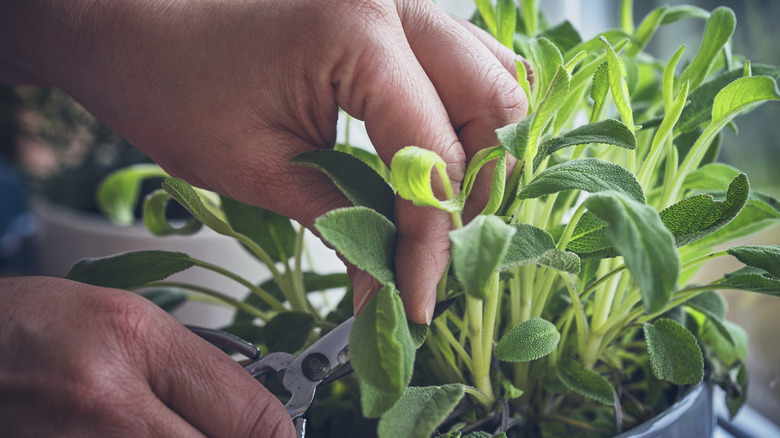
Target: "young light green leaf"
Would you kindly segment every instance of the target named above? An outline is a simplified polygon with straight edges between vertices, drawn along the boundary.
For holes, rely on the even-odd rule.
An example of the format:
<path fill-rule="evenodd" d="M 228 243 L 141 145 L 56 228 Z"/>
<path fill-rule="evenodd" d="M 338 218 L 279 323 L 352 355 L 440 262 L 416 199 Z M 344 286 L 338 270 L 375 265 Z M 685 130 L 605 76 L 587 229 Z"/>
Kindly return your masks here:
<path fill-rule="evenodd" d="M 570 359 L 562 362 L 556 369 L 556 373 L 559 380 L 569 389 L 587 397 L 609 406 L 613 405 L 615 397 L 615 393 L 611 383 L 595 371 L 584 368 L 579 362 Z"/>
<path fill-rule="evenodd" d="M 562 191 L 576 189 L 591 193 L 606 191 L 615 191 L 640 203 L 646 202 L 643 190 L 633 174 L 621 166 L 594 158 L 582 159 L 567 161 L 547 169 L 539 174 L 526 186 L 522 188 L 518 194 L 519 199 L 537 198 L 546 195 Z"/>
<path fill-rule="evenodd" d="M 443 386 L 421 387 L 409 387 L 395 406 L 384 415 L 378 424 L 378 437 L 383 438 L 428 438 L 454 408 L 463 396 L 465 387 L 461 384 L 448 384 Z"/>
<path fill-rule="evenodd" d="M 475 4 L 482 18 L 483 19 L 488 30 L 493 36 L 497 36 L 497 20 L 495 10 L 491 0 L 475 0 Z"/>
<path fill-rule="evenodd" d="M 528 79 L 528 72 L 524 63 L 522 60 L 517 59 L 515 62 L 516 70 L 516 74 L 518 79 L 518 83 L 521 88 L 526 96 L 528 100 L 529 108 L 533 108 L 534 106 L 530 83 Z"/>
<path fill-rule="evenodd" d="M 769 100 L 780 100 L 780 91 L 774 78 L 766 76 L 752 76 L 740 78 L 731 83 L 722 89 L 716 96 L 713 102 L 711 117 L 714 123 L 719 123 L 725 120 L 729 120 L 740 112 L 757 103 Z"/>
<path fill-rule="evenodd" d="M 513 50 L 513 43 L 516 24 L 517 13 L 514 0 L 498 0 L 496 5 L 497 25 L 497 31 L 498 41 L 505 46 Z"/>
<path fill-rule="evenodd" d="M 646 313 L 660 311 L 668 302 L 671 292 L 676 286 L 680 268 L 680 258 L 674 245 L 674 237 L 664 225 L 658 213 L 651 207 L 628 198 L 616 192 L 605 192 L 590 195 L 585 201 L 586 207 L 598 217 L 608 223 L 607 237 L 619 254 L 623 256 L 634 281 L 640 290 Z"/>
<path fill-rule="evenodd" d="M 607 53 L 608 72 L 611 94 L 621 116 L 622 122 L 632 130 L 635 128 L 633 121 L 633 115 L 629 97 L 628 87 L 625 80 L 626 72 L 623 63 L 605 37 L 599 38 L 606 47 Z"/>
<path fill-rule="evenodd" d="M 534 169 L 538 166 L 545 157 L 561 149 L 572 146 L 597 143 L 600 144 L 608 144 L 627 149 L 636 149 L 636 138 L 633 132 L 626 127 L 623 123 L 613 119 L 606 119 L 601 121 L 581 126 L 571 130 L 557 137 L 545 141 L 540 145 L 539 150 L 534 160 Z"/>
<path fill-rule="evenodd" d="M 686 301 L 685 305 L 693 308 L 705 314 L 711 318 L 723 320 L 725 318 L 727 309 L 727 303 L 724 297 L 715 291 L 706 291 Z"/>
<path fill-rule="evenodd" d="M 507 160 L 505 151 L 501 149 L 502 154 L 498 160 L 493 171 L 493 175 L 490 194 L 488 201 L 484 209 L 479 213 L 482 215 L 494 215 L 500 207 L 503 199 L 506 183 L 506 160 Z"/>
<path fill-rule="evenodd" d="M 644 332 L 653 373 L 658 379 L 666 380 L 679 385 L 700 383 L 703 378 L 704 366 L 701 350 L 693 334 L 674 320 L 663 318 L 652 324 L 644 324 Z"/>
<path fill-rule="evenodd" d="M 141 185 L 144 180 L 152 178 L 165 178 L 169 175 L 155 164 L 136 164 L 112 173 L 99 184 L 97 191 L 97 204 L 101 211 L 113 222 L 120 225 L 132 225 L 135 221 L 134 211 L 140 195 Z"/>
<path fill-rule="evenodd" d="M 433 207 L 450 212 L 457 212 L 462 210 L 465 198 L 465 193 L 444 201 L 437 199 L 433 192 L 433 188 L 431 184 L 431 172 L 435 167 L 448 195 L 452 196 L 451 184 L 446 172 L 446 164 L 442 158 L 434 152 L 414 146 L 408 146 L 396 152 L 391 163 L 391 169 L 393 181 L 398 194 L 403 198 L 412 201 L 415 205 Z"/>
<path fill-rule="evenodd" d="M 605 47 L 604 46 L 600 38 L 603 37 L 607 39 L 616 51 L 618 50 L 620 44 L 626 44 L 620 42 L 627 40 L 634 43 L 639 43 L 637 39 L 631 34 L 619 29 L 610 29 L 592 38 L 577 45 L 566 51 L 564 58 L 568 60 L 572 58 L 576 53 L 583 50 L 589 53 L 596 53 Z"/>
<path fill-rule="evenodd" d="M 469 162 L 465 172 L 461 190 L 465 192 L 465 196 L 468 197 L 472 189 L 478 173 L 484 165 L 491 161 L 500 159 L 501 157 L 506 155 L 506 150 L 499 146 L 483 149 L 477 152 Z"/>
<path fill-rule="evenodd" d="M 311 333 L 315 326 L 315 321 L 313 315 L 303 312 L 291 311 L 280 313 L 268 321 L 262 328 L 259 338 L 260 343 L 266 345 L 269 352 L 279 352 L 294 353 L 303 348 Z"/>
<path fill-rule="evenodd" d="M 378 418 L 383 414 L 389 410 L 396 404 L 403 394 L 403 392 L 388 393 L 380 391 L 367 384 L 361 380 L 359 383 L 361 407 L 362 415 L 366 418 Z"/>
<path fill-rule="evenodd" d="M 719 7 L 712 12 L 707 22 L 701 44 L 699 50 L 681 76 L 680 82 L 690 81 L 691 90 L 697 88 L 707 76 L 718 53 L 728 41 L 733 33 L 736 25 L 736 18 L 732 10 L 726 7 Z"/>
<path fill-rule="evenodd" d="M 512 237 L 508 248 L 500 267 L 502 272 L 513 268 L 530 264 L 540 264 L 558 270 L 578 274 L 580 266 L 579 259 L 575 254 L 557 250 L 552 236 L 546 231 L 528 224 L 513 224 L 516 231 Z"/>
<path fill-rule="evenodd" d="M 727 224 L 737 216 L 747 202 L 749 191 L 749 183 L 745 174 L 740 174 L 731 182 L 724 201 L 717 201 L 710 195 L 697 195 L 684 199 L 660 212 L 661 218 L 664 224 L 672 233 L 675 237 L 677 247 L 683 246 L 715 232 Z"/>
<path fill-rule="evenodd" d="M 544 29 L 541 35 L 550 40 L 563 51 L 568 51 L 582 42 L 582 38 L 577 30 L 570 21 L 565 20 L 554 27 Z M 565 58 L 565 62 L 567 63 L 573 58 Z"/>
<path fill-rule="evenodd" d="M 511 329 L 496 343 L 495 352 L 496 359 L 506 362 L 526 362 L 538 359 L 551 353 L 556 347 L 560 339 L 560 334 L 554 325 L 548 321 L 538 317 L 524 321 Z"/>
<path fill-rule="evenodd" d="M 90 258 L 81 260 L 74 264 L 64 278 L 97 286 L 121 289 L 134 289 L 156 281 L 160 281 L 174 274 L 194 266 L 194 260 L 184 253 L 155 250 L 146 250 L 124 253 L 102 258 Z"/>
<path fill-rule="evenodd" d="M 396 233 L 395 225 L 382 215 L 367 207 L 350 207 L 333 210 L 316 219 L 314 225 L 321 235 L 323 239 L 329 243 L 349 261 L 359 268 L 367 272 L 384 285 L 394 282 L 394 264 Z"/>
<path fill-rule="evenodd" d="M 706 20 L 708 19 L 710 15 L 709 11 L 696 6 L 686 5 L 681 5 L 677 6 L 673 6 L 668 9 L 662 20 L 662 24 L 668 24 L 687 18 L 696 18 Z"/>
<path fill-rule="evenodd" d="M 235 231 L 246 236 L 259 245 L 274 262 L 284 261 L 293 256 L 296 237 L 296 232 L 291 223 L 290 219 L 263 208 L 249 205 L 224 196 L 220 196 L 222 208 L 228 222 Z"/>
<path fill-rule="evenodd" d="M 683 43 L 677 50 L 669 60 L 664 68 L 662 80 L 662 95 L 665 109 L 669 110 L 674 102 L 674 82 L 676 69 L 677 65 L 685 50 L 686 47 Z"/>
<path fill-rule="evenodd" d="M 700 167 L 689 174 L 684 181 L 683 185 L 683 189 L 688 190 L 692 189 L 707 190 L 725 190 L 730 184 L 741 172 L 737 169 L 729 165 L 722 163 L 710 163 Z"/>
<path fill-rule="evenodd" d="M 198 231 L 202 228 L 202 223 L 192 216 L 182 226 L 175 226 L 169 223 L 166 216 L 166 209 L 169 202 L 172 198 L 168 193 L 160 189 L 148 195 L 144 201 L 142 219 L 145 226 L 150 233 L 157 236 L 176 235 L 191 235 Z"/>
<path fill-rule="evenodd" d="M 504 127 L 500 128 L 496 131 L 501 147 L 511 154 L 519 160 L 523 159 L 529 143 L 530 137 L 530 131 L 535 115 L 531 115 L 517 123 L 513 123 Z"/>
<path fill-rule="evenodd" d="M 292 159 L 293 163 L 314 168 L 325 173 L 350 201 L 356 206 L 362 206 L 374 209 L 390 220 L 394 220 L 394 209 L 395 195 L 392 189 L 380 175 L 370 166 L 351 154 L 328 149 L 318 149 L 301 154 Z"/>
<path fill-rule="evenodd" d="M 705 327 L 703 332 L 700 337 L 703 344 L 707 345 L 724 364 L 728 366 L 733 366 L 747 359 L 748 342 L 748 336 L 744 329 L 737 325 L 729 321 L 723 321 L 723 325 L 728 333 L 727 337 L 713 326 Z"/>
<path fill-rule="evenodd" d="M 599 65 L 594 74 L 590 92 L 590 97 L 594 102 L 590 120 L 598 120 L 603 113 L 606 106 L 609 89 L 608 62 L 604 62 Z"/>
<path fill-rule="evenodd" d="M 193 187 L 185 181 L 177 178 L 166 178 L 162 183 L 162 188 L 191 213 L 196 218 L 202 223 L 216 232 L 223 235 L 232 236 L 236 234 L 230 225 L 223 218 L 218 216 L 215 212 L 209 209 Z"/>
<path fill-rule="evenodd" d="M 557 70 L 550 82 L 547 91 L 539 105 L 536 111 L 535 116 L 531 124 L 528 147 L 525 152 L 525 159 L 530 161 L 537 152 L 537 146 L 538 140 L 550 122 L 555 116 L 557 112 L 565 102 L 569 92 L 569 74 L 563 65 L 559 65 Z"/>
<path fill-rule="evenodd" d="M 761 269 L 780 280 L 780 246 L 776 245 L 743 245 L 732 247 L 727 250 L 728 254 L 734 256 L 741 262 L 748 266 Z"/>
<path fill-rule="evenodd" d="M 633 57 L 637 55 L 647 44 L 660 26 L 669 8 L 669 5 L 664 5 L 655 9 L 646 15 L 636 30 L 635 35 L 640 44 L 630 44 L 626 51 L 626 56 Z"/>
<path fill-rule="evenodd" d="M 415 350 L 408 327 L 402 303 L 399 294 L 393 285 L 385 285 L 356 318 L 350 336 L 350 345 L 351 363 L 361 380 L 379 391 L 387 393 L 401 393 L 410 381 L 414 364 Z"/>
<path fill-rule="evenodd" d="M 451 251 L 451 257 L 456 276 L 469 294 L 478 298 L 485 298 L 488 292 L 487 287 L 492 273 L 496 271 L 503 260 L 509 246 L 511 237 L 515 232 L 515 228 L 504 223 L 499 217 L 479 215 L 463 228 L 451 231 L 449 235 L 452 244 Z"/>
<path fill-rule="evenodd" d="M 534 93 L 538 93 L 538 95 L 544 95 L 549 93 L 549 88 L 554 76 L 556 76 L 559 69 L 564 63 L 564 58 L 557 46 L 547 38 L 540 37 L 538 38 L 532 38 L 529 42 L 529 46 L 533 60 L 536 65 L 535 74 L 535 89 Z"/>

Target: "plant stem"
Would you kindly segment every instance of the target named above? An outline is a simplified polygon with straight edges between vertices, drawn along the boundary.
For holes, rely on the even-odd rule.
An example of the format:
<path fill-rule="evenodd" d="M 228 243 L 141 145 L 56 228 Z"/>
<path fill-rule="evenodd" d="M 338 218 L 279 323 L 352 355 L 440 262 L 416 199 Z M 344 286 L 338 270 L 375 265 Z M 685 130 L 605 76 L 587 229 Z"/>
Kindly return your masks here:
<path fill-rule="evenodd" d="M 141 288 L 156 287 L 172 287 L 189 290 L 195 292 L 214 298 L 227 304 L 237 309 L 254 316 L 266 322 L 269 318 L 266 314 L 258 309 L 239 300 L 218 291 L 197 285 L 182 282 L 166 281 L 159 281 L 146 284 Z"/>
<path fill-rule="evenodd" d="M 212 271 L 218 273 L 231 279 L 248 288 L 253 293 L 259 297 L 276 311 L 279 312 L 283 312 L 287 310 L 277 299 L 258 286 L 253 284 L 247 280 L 230 271 L 210 263 L 196 259 L 191 259 L 194 261 L 195 265 Z"/>
<path fill-rule="evenodd" d="M 485 341 L 483 330 L 483 300 L 466 295 L 466 304 L 468 317 L 469 337 L 471 348 L 472 362 L 474 373 L 474 380 L 475 386 L 487 396 L 492 401 L 494 398 L 489 374 L 490 358 L 485 358 L 483 344 Z"/>
<path fill-rule="evenodd" d="M 464 362 L 471 373 L 473 373 L 472 359 L 471 358 L 463 347 L 453 335 L 447 326 L 446 321 L 440 318 L 436 318 L 433 322 L 439 334 L 450 346 Z"/>

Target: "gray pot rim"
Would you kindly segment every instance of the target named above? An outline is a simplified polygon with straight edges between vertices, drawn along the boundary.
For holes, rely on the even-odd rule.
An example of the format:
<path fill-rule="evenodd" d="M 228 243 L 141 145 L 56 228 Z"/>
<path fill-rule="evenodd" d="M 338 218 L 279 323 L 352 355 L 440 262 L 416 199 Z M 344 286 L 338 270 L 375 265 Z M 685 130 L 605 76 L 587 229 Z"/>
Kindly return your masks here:
<path fill-rule="evenodd" d="M 716 418 L 714 413 L 713 396 L 713 387 L 707 383 L 702 383 L 688 389 L 685 396 L 655 417 L 648 421 L 630 430 L 616 436 L 615 438 L 640 438 L 663 437 L 687 437 L 691 436 L 704 437 L 712 437 L 715 428 Z"/>

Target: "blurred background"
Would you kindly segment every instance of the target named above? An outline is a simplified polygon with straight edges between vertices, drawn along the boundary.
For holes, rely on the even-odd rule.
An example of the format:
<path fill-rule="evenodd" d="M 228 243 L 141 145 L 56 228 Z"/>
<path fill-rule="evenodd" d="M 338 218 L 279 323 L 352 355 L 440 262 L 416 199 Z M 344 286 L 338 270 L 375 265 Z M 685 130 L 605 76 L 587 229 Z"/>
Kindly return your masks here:
<path fill-rule="evenodd" d="M 0 276 L 38 274 L 62 276 L 75 260 L 88 256 L 103 256 L 124 250 L 160 247 L 194 253 L 203 252 L 199 258 L 230 263 L 235 270 L 251 279 L 263 277 L 253 264 L 245 266 L 243 252 L 235 243 L 205 231 L 197 250 L 188 238 L 154 239 L 140 226 L 120 229 L 102 219 L 96 209 L 94 195 L 98 182 L 113 170 L 133 163 L 148 162 L 147 158 L 57 90 L 0 86 Z M 748 400 L 750 406 L 780 425 L 780 350 L 774 337 L 780 332 L 780 300 L 754 294 L 727 294 L 730 306 L 729 317 L 747 329 L 750 339 L 749 366 L 752 380 Z M 736 119 L 739 133 L 726 129 L 720 160 L 747 172 L 751 179 L 751 188 L 780 197 L 780 104 L 772 102 Z M 780 15 L 780 2 L 769 0 L 727 1 L 723 0 L 657 1 L 634 2 L 634 18 L 637 23 L 651 10 L 663 4 L 691 4 L 707 10 L 726 5 L 735 11 L 738 23 L 732 42 L 734 52 L 745 55 L 753 63 L 780 64 L 778 19 Z M 620 0 L 547 0 L 542 2 L 542 10 L 552 26 L 568 19 L 586 39 L 617 25 Z M 683 20 L 666 27 L 649 44 L 648 51 L 662 59 L 668 59 L 681 44 L 687 44 L 686 56 L 690 59 L 699 46 L 704 24 L 702 20 Z M 213 326 L 229 319 L 230 313 L 203 316 L 203 309 L 196 306 L 178 316 L 185 321 L 194 319 L 203 324 Z M 472 0 L 438 0 L 439 5 L 454 15 L 468 20 L 474 12 Z M 753 242 L 780 244 L 780 229 L 754 237 Z M 339 270 L 338 262 L 326 262 L 327 270 Z M 210 277 L 193 281 L 218 282 Z M 238 296 L 246 292 L 240 289 L 233 292 Z"/>

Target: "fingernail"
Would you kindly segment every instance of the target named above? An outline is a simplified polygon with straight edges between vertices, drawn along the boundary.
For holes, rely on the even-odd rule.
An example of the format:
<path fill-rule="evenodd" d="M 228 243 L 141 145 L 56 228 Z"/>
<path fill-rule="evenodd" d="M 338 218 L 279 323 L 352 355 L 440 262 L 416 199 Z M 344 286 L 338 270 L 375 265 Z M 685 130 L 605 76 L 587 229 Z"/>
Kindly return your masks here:
<path fill-rule="evenodd" d="M 436 304 L 436 296 L 434 292 L 429 299 L 424 311 L 425 320 L 427 325 L 430 325 L 432 321 L 434 309 Z"/>

